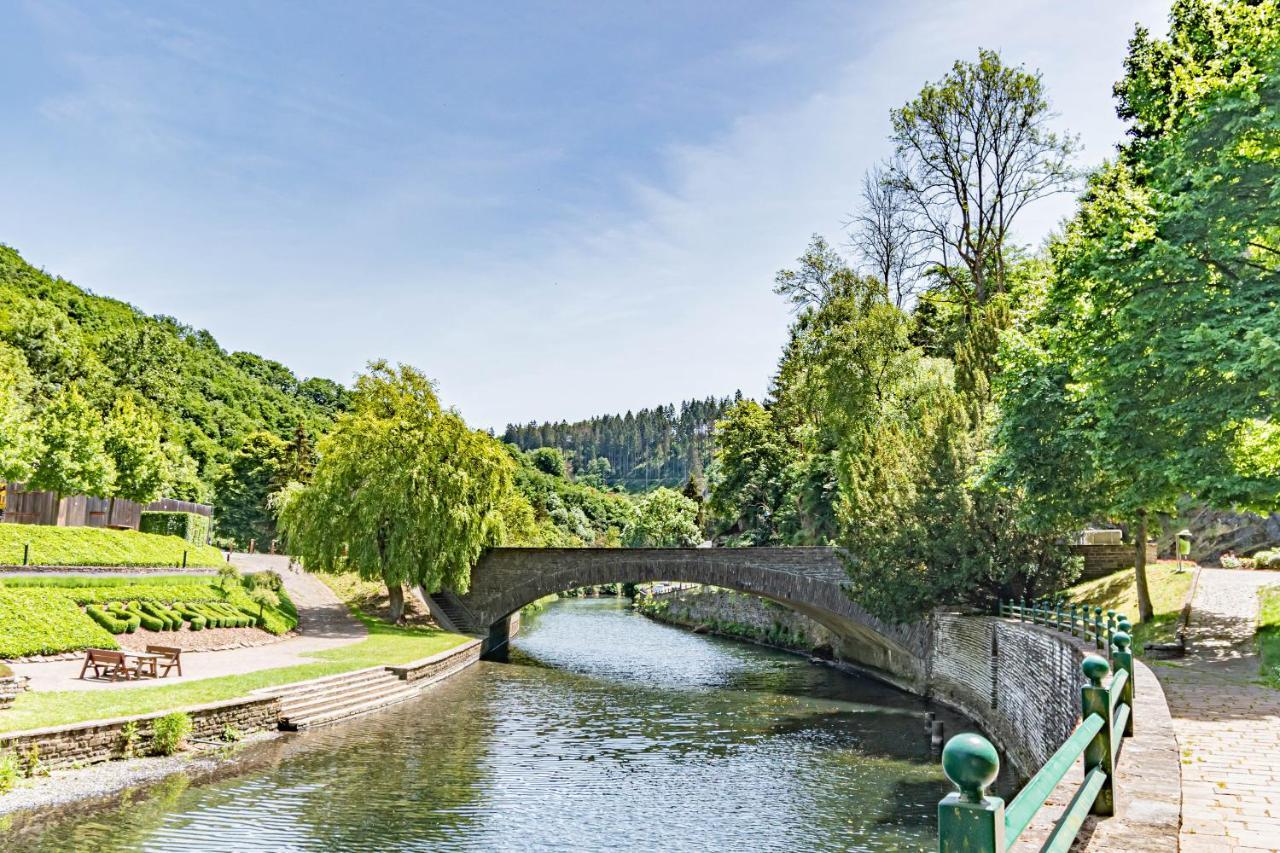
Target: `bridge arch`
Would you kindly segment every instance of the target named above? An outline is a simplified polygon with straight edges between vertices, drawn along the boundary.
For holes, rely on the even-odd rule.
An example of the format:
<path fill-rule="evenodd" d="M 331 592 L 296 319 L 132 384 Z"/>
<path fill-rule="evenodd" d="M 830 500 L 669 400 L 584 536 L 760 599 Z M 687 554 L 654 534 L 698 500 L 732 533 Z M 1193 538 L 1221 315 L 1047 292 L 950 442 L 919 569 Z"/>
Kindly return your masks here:
<path fill-rule="evenodd" d="M 453 597 L 450 618 L 458 629 L 486 635 L 488 651 L 495 652 L 506 642 L 508 618 L 529 603 L 550 594 L 574 588 L 615 583 L 684 582 L 718 586 L 762 597 L 790 607 L 830 629 L 840 639 L 839 658 L 873 670 L 886 679 L 916 690 L 925 682 L 929 640 L 927 623 L 900 625 L 880 621 L 853 602 L 846 592 L 846 576 L 837 549 L 817 547 L 774 548 L 637 549 L 625 548 L 499 548 L 486 551 L 473 570 L 470 590 L 466 595 Z"/>

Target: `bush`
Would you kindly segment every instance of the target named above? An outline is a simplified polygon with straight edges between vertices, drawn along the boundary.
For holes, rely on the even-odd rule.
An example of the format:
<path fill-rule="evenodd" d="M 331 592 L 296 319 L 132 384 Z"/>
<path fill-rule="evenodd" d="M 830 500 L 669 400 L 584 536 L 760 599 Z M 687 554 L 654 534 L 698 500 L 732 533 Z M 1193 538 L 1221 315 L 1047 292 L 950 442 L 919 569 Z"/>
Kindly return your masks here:
<path fill-rule="evenodd" d="M 210 518 L 199 514 L 173 511 L 145 511 L 141 513 L 139 528 L 140 532 L 179 537 L 192 544 L 204 545 L 208 538 L 210 527 Z"/>
<path fill-rule="evenodd" d="M 155 631 L 163 631 L 168 629 L 168 620 L 156 616 L 143 610 L 138 602 L 129 602 L 127 606 L 127 611 L 140 621 L 140 626 L 148 630 Z"/>
<path fill-rule="evenodd" d="M 1253 557 L 1255 568 L 1271 570 L 1280 569 L 1280 550 L 1265 550 L 1256 553 Z"/>
<path fill-rule="evenodd" d="M 139 614 L 131 612 L 120 602 L 116 601 L 108 604 L 106 608 L 107 612 L 119 619 L 127 622 L 126 633 L 134 633 L 141 624 L 141 620 Z"/>
<path fill-rule="evenodd" d="M 172 712 L 156 720 L 152 726 L 152 750 L 156 755 L 167 756 L 172 755 L 179 751 L 184 744 L 186 737 L 193 731 L 193 723 L 191 718 L 186 712 Z"/>
<path fill-rule="evenodd" d="M 0 662 L 0 678 L 8 678 L 13 676 L 13 672 L 10 667 Z"/>
<path fill-rule="evenodd" d="M 127 633 L 129 629 L 129 619 L 118 617 L 114 612 L 110 612 L 97 605 L 87 605 L 85 611 L 93 621 L 112 634 L 120 634 Z"/>
<path fill-rule="evenodd" d="M 283 578 L 277 573 L 269 570 L 246 575 L 242 578 L 242 582 L 246 589 L 251 592 L 256 589 L 266 589 L 276 593 L 284 588 Z"/>
<path fill-rule="evenodd" d="M 15 788 L 21 776 L 20 762 L 16 756 L 9 752 L 0 753 L 0 795 L 10 792 Z"/>

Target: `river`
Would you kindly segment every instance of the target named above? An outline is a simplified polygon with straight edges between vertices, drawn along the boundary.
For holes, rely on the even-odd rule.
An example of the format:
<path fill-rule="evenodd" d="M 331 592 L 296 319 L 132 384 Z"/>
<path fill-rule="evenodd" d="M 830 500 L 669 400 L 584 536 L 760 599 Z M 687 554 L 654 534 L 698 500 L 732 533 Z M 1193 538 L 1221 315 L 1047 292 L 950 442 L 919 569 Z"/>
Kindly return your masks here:
<path fill-rule="evenodd" d="M 508 664 L 484 662 L 426 691 L 420 698 L 363 718 L 256 747 L 246 770 L 207 783 L 191 784 L 179 777 L 87 817 L 82 812 L 48 829 L 27 848 L 39 851 L 297 851 L 378 850 L 469 851 L 520 850 L 933 850 L 937 800 L 950 790 L 925 734 L 924 713 L 934 710 L 952 733 L 968 728 L 963 719 L 892 688 L 790 655 L 653 623 L 614 599 L 568 599 L 527 619 Z"/>

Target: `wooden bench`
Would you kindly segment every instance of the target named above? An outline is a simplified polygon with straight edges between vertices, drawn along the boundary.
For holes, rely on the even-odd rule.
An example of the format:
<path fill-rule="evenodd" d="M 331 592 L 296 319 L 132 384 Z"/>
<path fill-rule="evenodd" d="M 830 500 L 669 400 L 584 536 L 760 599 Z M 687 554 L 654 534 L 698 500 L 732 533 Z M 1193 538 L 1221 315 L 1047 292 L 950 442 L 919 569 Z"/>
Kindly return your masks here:
<path fill-rule="evenodd" d="M 127 679 L 131 676 L 127 666 L 125 654 L 118 651 L 95 649 L 88 649 L 80 675 L 81 679 L 85 678 L 86 672 L 92 667 L 95 678 L 103 678 L 109 675 L 112 680 Z"/>
<path fill-rule="evenodd" d="M 146 645 L 146 652 L 160 656 L 159 666 L 163 669 L 158 673 L 159 677 L 166 677 L 172 669 L 176 668 L 178 676 L 183 676 L 180 659 L 181 649 L 177 647 L 172 647 L 153 645 Z"/>

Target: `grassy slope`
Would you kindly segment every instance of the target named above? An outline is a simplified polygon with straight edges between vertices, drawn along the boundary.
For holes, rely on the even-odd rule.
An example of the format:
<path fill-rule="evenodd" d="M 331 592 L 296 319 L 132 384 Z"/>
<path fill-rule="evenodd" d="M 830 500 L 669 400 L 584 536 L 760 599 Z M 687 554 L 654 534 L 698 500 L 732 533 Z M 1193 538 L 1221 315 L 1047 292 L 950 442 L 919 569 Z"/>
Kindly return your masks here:
<path fill-rule="evenodd" d="M 1257 638 L 1262 665 L 1261 672 L 1264 683 L 1276 689 L 1280 689 L 1280 586 L 1271 586 L 1261 590 L 1261 606 Z"/>
<path fill-rule="evenodd" d="M 1138 623 L 1137 595 L 1133 569 L 1125 570 L 1103 578 L 1078 584 L 1067 591 L 1070 600 L 1124 613 L 1134 622 L 1134 638 L 1133 647 L 1140 655 L 1144 642 L 1167 642 L 1173 639 L 1179 613 L 1193 578 L 1193 569 L 1178 574 L 1174 563 L 1156 563 L 1148 566 L 1148 586 L 1152 599 L 1154 618 L 1147 623 Z"/>
<path fill-rule="evenodd" d="M 239 697 L 258 688 L 273 686 L 374 666 L 405 663 L 455 647 L 471 638 L 434 629 L 394 627 L 370 618 L 353 607 L 353 613 L 370 628 L 368 639 L 344 647 L 310 654 L 317 662 L 312 663 L 163 686 L 96 691 L 75 691 L 20 694 L 14 706 L 0 713 L 0 731 L 11 732 L 88 720 L 146 713 Z"/>
<path fill-rule="evenodd" d="M 160 603 L 225 601 L 256 614 L 259 609 L 242 586 L 233 584 L 226 596 L 214 586 L 212 578 L 195 576 L 135 577 L 122 576 L 86 578 L 71 576 L 48 575 L 0 579 L 0 658 L 12 658 L 38 654 L 51 654 L 88 648 L 116 648 L 115 639 L 84 613 L 80 605 L 132 600 L 150 600 Z M 282 634 L 296 626 L 297 618 L 292 602 L 282 592 L 280 606 L 263 609 L 263 628 L 274 634 Z"/>
<path fill-rule="evenodd" d="M 98 528 L 8 524 L 0 524 L 0 564 L 22 565 L 24 545 L 30 544 L 29 563 L 41 565 L 80 566 L 96 565 L 153 567 L 158 566 L 175 566 L 180 564 L 185 550 L 189 567 L 218 567 L 224 560 L 217 548 L 192 544 L 178 537 Z"/>

